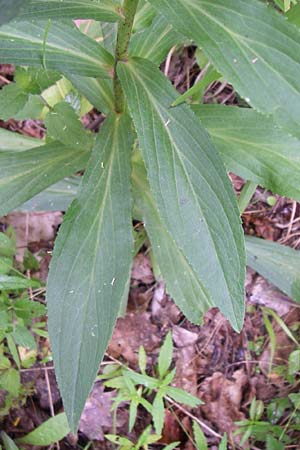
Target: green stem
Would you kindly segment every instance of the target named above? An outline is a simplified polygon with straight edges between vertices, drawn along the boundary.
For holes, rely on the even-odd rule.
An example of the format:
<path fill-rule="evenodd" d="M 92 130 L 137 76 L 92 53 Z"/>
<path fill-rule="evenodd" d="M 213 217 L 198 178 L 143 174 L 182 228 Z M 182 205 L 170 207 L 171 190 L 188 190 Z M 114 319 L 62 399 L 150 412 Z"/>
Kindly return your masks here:
<path fill-rule="evenodd" d="M 122 113 L 124 109 L 124 96 L 121 84 L 117 74 L 117 65 L 119 61 L 126 60 L 128 47 L 132 31 L 133 24 L 138 4 L 138 0 L 124 0 L 123 5 L 123 11 L 124 19 L 119 23 L 118 30 L 116 47 L 115 54 L 114 76 L 113 83 L 114 88 L 115 108 L 116 113 Z"/>
<path fill-rule="evenodd" d="M 238 205 L 241 216 L 245 210 L 250 202 L 251 199 L 255 192 L 258 184 L 252 181 L 248 180 L 244 186 L 243 186 L 242 190 L 238 199 Z"/>

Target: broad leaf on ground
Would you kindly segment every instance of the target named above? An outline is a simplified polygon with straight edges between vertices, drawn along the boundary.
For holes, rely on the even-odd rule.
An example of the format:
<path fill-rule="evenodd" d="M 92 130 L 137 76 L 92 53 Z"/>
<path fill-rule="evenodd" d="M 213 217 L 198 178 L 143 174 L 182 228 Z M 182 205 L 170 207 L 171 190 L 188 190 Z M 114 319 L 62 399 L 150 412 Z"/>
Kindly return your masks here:
<path fill-rule="evenodd" d="M 267 279 L 281 290 L 288 296 L 298 302 L 300 302 L 300 252 L 289 247 L 273 242 L 254 237 L 246 236 L 246 241 L 247 263 L 250 267 Z"/>
<path fill-rule="evenodd" d="M 67 176 L 73 175 L 77 171 L 84 169 L 89 158 L 90 154 L 89 149 L 84 149 L 67 146 L 65 146 L 58 142 L 53 143 L 20 152 L 8 151 L 0 151 L 0 215 L 6 214 L 48 187 Z"/>
<path fill-rule="evenodd" d="M 42 67 L 52 70 L 56 70 L 61 72 L 93 77 L 94 76 L 108 78 L 112 76 L 113 58 L 104 48 L 92 39 L 84 35 L 73 25 L 71 21 L 58 22 L 36 21 L 15 21 L 0 28 L 0 59 L 1 63 L 9 63 L 18 65 Z"/>
<path fill-rule="evenodd" d="M 48 446 L 57 442 L 64 438 L 68 434 L 70 430 L 68 423 L 67 418 L 65 413 L 61 413 L 47 420 L 34 430 L 22 438 L 18 439 L 21 444 L 25 444 L 35 446 Z"/>
<path fill-rule="evenodd" d="M 275 193 L 300 200 L 300 141 L 286 133 L 277 126 L 272 117 L 267 117 L 251 109 L 246 108 L 228 107 L 220 105 L 193 105 L 192 108 L 209 132 L 215 145 L 228 169 L 247 180 L 251 180 Z"/>
<path fill-rule="evenodd" d="M 111 114 L 106 120 L 96 142 L 92 156 L 85 173 L 77 199 L 72 204 L 66 214 L 56 242 L 48 280 L 47 297 L 49 330 L 57 378 L 65 408 L 72 431 L 76 430 L 82 410 L 97 373 L 98 368 L 111 335 L 127 285 L 131 265 L 132 239 L 130 186 L 130 156 L 133 139 L 130 119 L 125 115 L 117 115 Z"/>
<path fill-rule="evenodd" d="M 176 108 L 169 107 L 176 97 L 176 91 L 155 65 L 147 60 L 133 58 L 127 62 L 118 64 L 118 72 L 135 125 L 143 158 L 155 204 L 162 221 L 189 263 L 215 306 L 219 307 L 235 329 L 241 329 L 244 315 L 244 293 L 245 259 L 243 235 L 236 200 L 222 161 L 210 141 L 208 135 L 188 106 L 184 105 Z"/>
<path fill-rule="evenodd" d="M 149 0 L 152 5 L 180 32 L 196 42 L 206 53 L 214 65 L 245 99 L 248 103 L 261 112 L 274 115 L 275 120 L 296 136 L 300 137 L 300 80 L 299 75 L 300 34 L 296 27 L 290 25 L 285 18 L 270 7 L 258 0 L 183 0 Z"/>
<path fill-rule="evenodd" d="M 90 0 L 29 0 L 26 8 L 23 8 L 17 19 L 26 20 L 52 19 L 59 20 L 67 18 L 72 19 L 91 19 L 108 22 L 118 21 L 121 17 L 121 15 L 119 11 L 120 7 L 117 3 L 110 0 L 101 0 L 101 2 Z"/>

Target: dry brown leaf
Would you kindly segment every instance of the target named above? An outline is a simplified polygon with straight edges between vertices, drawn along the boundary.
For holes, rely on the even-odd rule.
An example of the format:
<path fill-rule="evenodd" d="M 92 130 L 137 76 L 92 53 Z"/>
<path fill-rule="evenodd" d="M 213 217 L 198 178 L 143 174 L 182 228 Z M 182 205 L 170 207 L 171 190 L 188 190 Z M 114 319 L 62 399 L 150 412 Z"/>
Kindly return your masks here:
<path fill-rule="evenodd" d="M 241 412 L 241 404 L 244 390 L 247 384 L 247 376 L 242 368 L 234 373 L 231 380 L 226 379 L 225 375 L 219 372 L 215 372 L 212 377 L 208 378 L 200 385 L 199 396 L 205 403 L 205 405 L 201 406 L 201 410 L 208 421 L 219 430 L 221 434 L 225 432 L 229 434 L 236 429 L 234 422 L 245 419 L 243 412 Z"/>
<path fill-rule="evenodd" d="M 111 411 L 113 399 L 116 395 L 114 391 L 104 392 L 104 388 L 100 383 L 96 383 L 87 401 L 82 415 L 80 420 L 79 429 L 89 439 L 103 441 L 105 433 L 111 433 L 113 426 L 113 412 Z M 128 420 L 128 412 L 123 409 L 118 409 L 116 422 L 117 434 L 120 428 L 124 426 Z"/>
<path fill-rule="evenodd" d="M 116 358 L 121 356 L 131 364 L 136 365 L 138 360 L 138 351 L 140 346 L 144 347 L 147 353 L 149 353 L 160 346 L 161 340 L 158 336 L 158 327 L 151 323 L 150 314 L 145 312 L 141 314 L 137 313 L 128 313 L 125 318 L 118 319 L 113 335 L 108 348 L 108 354 Z"/>
<path fill-rule="evenodd" d="M 196 349 L 195 345 L 198 339 L 198 334 L 178 326 L 173 326 L 173 338 L 177 347 L 176 356 L 176 374 L 174 382 L 176 386 L 194 395 L 197 395 L 197 381 L 196 358 Z"/>

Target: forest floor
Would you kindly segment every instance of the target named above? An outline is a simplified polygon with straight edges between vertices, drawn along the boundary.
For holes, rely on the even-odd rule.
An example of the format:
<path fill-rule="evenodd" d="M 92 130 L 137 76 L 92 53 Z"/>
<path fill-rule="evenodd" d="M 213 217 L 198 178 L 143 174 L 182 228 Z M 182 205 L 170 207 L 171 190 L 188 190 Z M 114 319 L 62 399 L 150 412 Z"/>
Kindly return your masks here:
<path fill-rule="evenodd" d="M 241 436 L 234 433 L 238 427 L 235 422 L 249 419 L 250 406 L 253 399 L 262 400 L 265 410 L 261 420 L 272 422 L 266 411 L 275 399 L 286 399 L 290 393 L 298 392 L 298 382 L 289 383 L 283 369 L 287 367 L 289 356 L 296 346 L 276 320 L 270 319 L 276 339 L 275 345 L 267 329 L 262 311 L 263 307 L 271 308 L 297 336 L 300 322 L 300 309 L 297 305 L 251 269 L 247 270 L 246 292 L 247 310 L 244 326 L 240 334 L 235 333 L 216 308 L 207 313 L 201 326 L 190 324 L 166 293 L 163 281 L 154 279 L 148 248 L 142 247 L 134 262 L 126 317 L 119 319 L 100 371 L 111 363 L 127 366 L 138 371 L 138 347 L 143 346 L 147 355 L 148 374 L 153 375 L 159 352 L 166 334 L 171 330 L 174 344 L 173 365 L 176 369 L 175 385 L 202 399 L 205 404 L 193 409 L 166 402 L 165 420 L 159 448 L 164 444 L 180 441 L 180 449 L 190 450 L 194 449 L 192 425 L 193 420 L 197 421 L 206 435 L 208 448 L 217 449 L 220 438 L 226 431 L 230 448 L 242 448 L 261 449 L 267 448 L 265 443 L 252 436 L 241 445 Z M 115 422 L 111 409 L 116 390 L 105 388 L 102 381 L 97 381 L 81 419 L 78 436 L 69 436 L 60 443 L 60 449 L 83 449 L 90 441 L 93 449 L 111 449 L 116 447 L 104 438 L 105 434 L 112 433 L 128 437 L 134 442 L 151 422 L 151 416 L 142 408 L 138 409 L 137 422 L 132 432 L 128 433 L 129 408 L 126 402 L 121 403 Z M 22 406 L 14 409 L 0 421 L 0 428 L 6 431 L 12 438 L 19 437 L 38 426 L 53 414 L 62 411 L 62 402 L 56 385 L 53 367 L 51 361 L 45 364 L 36 363 L 34 367 L 22 370 L 22 383 L 32 385 L 31 393 Z M 271 193 L 258 187 L 250 203 L 242 217 L 245 233 L 291 246 L 296 249 L 300 248 L 300 204 L 276 195 L 273 207 L 269 203 Z M 55 237 L 63 216 L 62 212 L 29 213 L 27 214 L 13 213 L 0 220 L 1 232 L 11 225 L 16 229 L 17 242 L 20 254 L 27 248 L 39 258 L 39 268 L 33 275 L 45 282 Z M 193 49 L 186 49 L 179 53 L 171 54 L 162 68 L 181 93 L 191 86 L 200 72 L 193 55 Z M 206 102 L 234 104 L 240 101 L 229 84 L 214 83 L 205 95 Z M 46 133 L 42 122 L 31 121 L 11 121 L 0 122 L 0 126 L 22 134 L 40 138 Z M 0 66 L 0 86 L 13 80 L 13 66 Z M 52 352 L 46 338 L 38 337 L 39 361 Z M 296 426 L 288 431 L 292 443 L 285 448 L 300 448 L 300 434 Z M 84 118 L 85 125 L 89 125 L 96 130 L 100 121 L 98 112 L 94 111 Z M 277 424 L 284 428 L 291 420 L 291 416 L 297 412 L 287 409 L 278 420 Z M 235 191 L 239 193 L 244 183 L 239 177 L 230 174 Z M 44 292 L 37 299 L 44 302 Z"/>

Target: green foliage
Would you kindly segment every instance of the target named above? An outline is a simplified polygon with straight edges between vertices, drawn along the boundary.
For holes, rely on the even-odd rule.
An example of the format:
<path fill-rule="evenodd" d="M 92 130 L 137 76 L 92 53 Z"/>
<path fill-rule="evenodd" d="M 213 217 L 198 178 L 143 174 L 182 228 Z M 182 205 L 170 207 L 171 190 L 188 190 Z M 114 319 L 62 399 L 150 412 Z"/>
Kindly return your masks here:
<path fill-rule="evenodd" d="M 47 420 L 34 430 L 21 438 L 17 439 L 17 443 L 29 445 L 34 446 L 49 446 L 59 441 L 65 437 L 70 431 L 67 419 L 65 413 L 61 413 Z M 16 443 L 4 432 L 2 431 L 0 435 L 6 450 L 18 450 Z"/>
<path fill-rule="evenodd" d="M 0 21 L 0 25 L 2 25 L 7 22 L 11 20 L 15 17 L 21 12 L 23 8 L 26 8 L 29 0 L 0 0 L 0 8 L 1 12 Z"/>
<path fill-rule="evenodd" d="M 103 374 L 98 378 L 105 380 L 103 384 L 107 387 L 117 389 L 117 395 L 114 401 L 113 409 L 116 410 L 122 402 L 129 402 L 129 432 L 131 432 L 136 421 L 138 409 L 141 405 L 152 416 L 153 424 L 156 433 L 160 435 L 164 424 L 165 408 L 165 402 L 175 401 L 189 406 L 193 408 L 201 404 L 202 401 L 181 389 L 171 386 L 176 373 L 175 369 L 171 370 L 173 351 L 172 334 L 168 333 L 160 350 L 157 367 L 154 376 L 150 376 L 146 374 L 147 360 L 147 356 L 142 346 L 139 350 L 139 366 L 141 373 L 130 370 L 125 367 L 116 365 L 110 365 L 106 367 Z"/>
<path fill-rule="evenodd" d="M 14 262 L 13 258 L 16 253 L 16 247 L 13 237 L 9 237 L 10 229 L 7 234 L 0 233 L 0 389 L 5 390 L 5 401 L 4 406 L 0 408 L 0 416 L 4 416 L 8 414 L 9 410 L 12 406 L 17 406 L 19 402 L 24 400 L 30 391 L 30 387 L 21 385 L 19 369 L 31 367 L 35 363 L 37 354 L 37 346 L 34 338 L 34 334 L 41 335 L 47 338 L 47 334 L 44 329 L 45 323 L 36 321 L 36 319 L 46 315 L 46 309 L 44 305 L 28 298 L 28 288 L 36 288 L 40 287 L 40 283 L 34 279 L 29 279 L 14 267 Z M 37 260 L 28 252 L 23 262 L 23 270 L 38 270 Z"/>
<path fill-rule="evenodd" d="M 245 250 L 237 202 L 225 170 L 231 170 L 249 181 L 239 204 L 242 212 L 257 183 L 275 193 L 299 199 L 299 156 L 300 84 L 298 74 L 300 41 L 298 4 L 293 1 L 276 0 L 276 9 L 258 0 L 148 0 L 59 1 L 31 0 L 27 2 L 9 2 L 18 18 L 0 27 L 0 61 L 17 65 L 14 81 L 0 91 L 0 119 L 40 118 L 46 122 L 47 134 L 45 142 L 30 139 L 0 129 L 0 215 L 13 210 L 61 209 L 67 212 L 55 246 L 47 293 L 50 335 L 58 381 L 71 429 L 75 430 L 118 314 L 124 307 L 132 258 L 141 243 L 149 240 L 157 269 L 166 281 L 167 290 L 189 320 L 199 324 L 208 308 L 216 305 L 238 331 L 243 325 L 244 307 Z M 297 267 L 298 253 L 274 244 L 270 247 L 261 241 L 246 240 L 248 263 L 298 302 L 299 298 L 298 275 L 289 260 Z M 173 374 L 168 369 L 172 343 L 169 337 L 159 364 L 157 380 L 145 374 L 145 356 L 140 352 L 141 374 L 125 375 L 127 391 L 135 398 L 131 411 L 131 426 L 146 382 L 152 390 L 156 388 L 154 422 L 156 429 L 161 429 L 165 395 L 182 402 L 183 393 L 170 386 Z M 203 79 L 180 97 L 158 68 L 170 49 L 189 41 L 198 47 L 196 57 L 201 68 L 206 67 Z M 243 107 L 200 106 L 207 84 L 219 79 L 230 81 L 241 97 L 240 103 Z M 10 291 L 24 289 L 35 282 L 5 271 L 10 255 L 1 258 L 0 286 L 4 303 L 14 309 Z M 108 116 L 97 139 L 81 124 L 80 119 L 93 106 Z M 18 364 L 18 342 L 30 344 L 29 336 L 16 326 L 6 339 L 9 350 Z M 132 219 L 143 220 L 145 227 L 140 239 L 135 235 L 135 247 L 132 241 Z M 1 25 L 12 17 L 6 1 L 1 1 Z M 73 24 L 73 19 L 91 19 L 85 34 Z M 298 354 L 290 359 L 290 373 L 298 370 Z M 36 263 L 28 253 L 24 265 L 34 269 Z M 82 181 L 77 172 L 86 170 Z M 147 446 L 148 433 L 140 447 Z M 274 252 L 280 263 L 274 266 Z M 267 312 L 264 323 L 269 325 Z"/>

